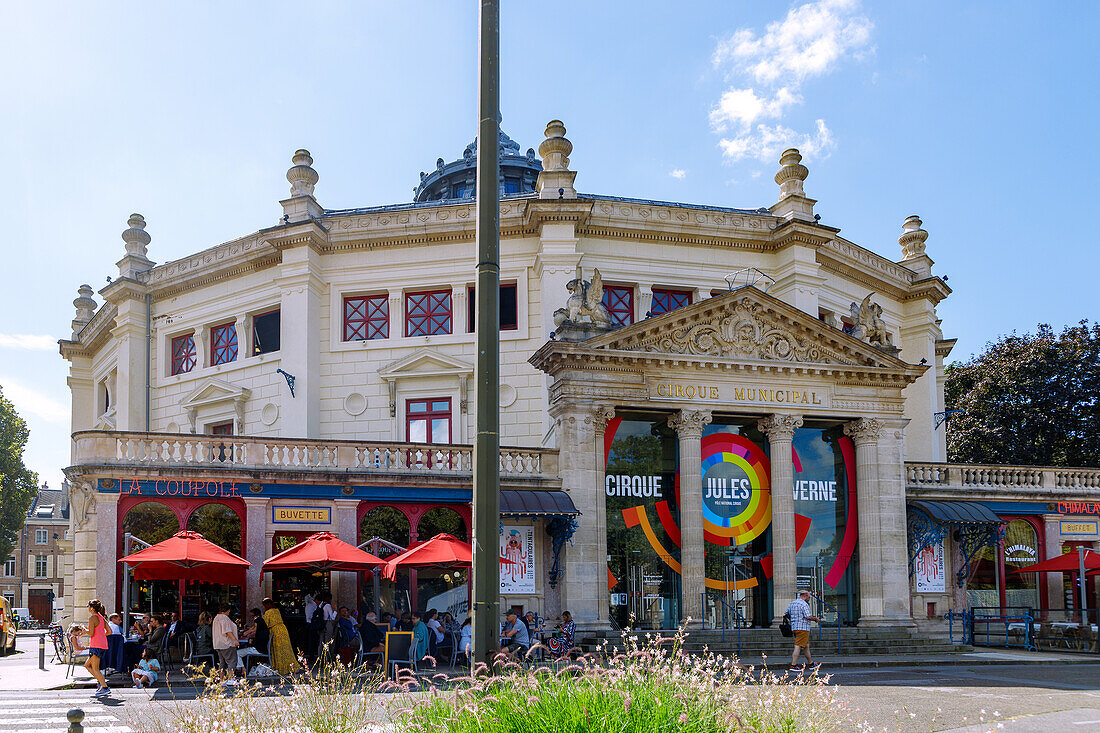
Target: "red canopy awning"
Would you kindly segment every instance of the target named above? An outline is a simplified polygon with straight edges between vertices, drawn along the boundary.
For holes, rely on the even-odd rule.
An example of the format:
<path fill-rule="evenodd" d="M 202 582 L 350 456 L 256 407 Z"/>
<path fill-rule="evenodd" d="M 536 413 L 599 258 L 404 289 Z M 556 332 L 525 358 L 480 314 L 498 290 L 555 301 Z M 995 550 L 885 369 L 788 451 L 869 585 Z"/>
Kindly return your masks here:
<path fill-rule="evenodd" d="M 385 561 L 352 545 L 342 541 L 330 532 L 320 532 L 312 535 L 304 541 L 264 561 L 261 571 L 266 572 L 275 570 L 308 569 L 324 571 L 352 571 L 365 570 L 384 565 Z"/>
<path fill-rule="evenodd" d="M 1078 573 L 1080 569 L 1080 563 L 1079 552 L 1075 550 L 1050 559 L 1031 565 L 1011 571 L 1013 573 L 1036 572 L 1063 572 Z M 1100 569 L 1100 553 L 1086 548 L 1084 559 L 1084 566 L 1086 571 Z"/>
<path fill-rule="evenodd" d="M 191 531 L 181 531 L 168 539 L 122 558 L 118 562 L 127 564 L 134 568 L 134 578 L 144 580 L 194 580 L 242 586 L 245 582 L 245 571 L 252 563 L 203 538 L 201 534 Z"/>
<path fill-rule="evenodd" d="M 443 533 L 436 536 L 391 558 L 386 564 L 382 572 L 383 577 L 390 580 L 395 580 L 398 567 L 426 567 L 435 566 L 439 567 L 470 566 L 472 557 L 471 545 L 461 541 L 450 535 Z"/>

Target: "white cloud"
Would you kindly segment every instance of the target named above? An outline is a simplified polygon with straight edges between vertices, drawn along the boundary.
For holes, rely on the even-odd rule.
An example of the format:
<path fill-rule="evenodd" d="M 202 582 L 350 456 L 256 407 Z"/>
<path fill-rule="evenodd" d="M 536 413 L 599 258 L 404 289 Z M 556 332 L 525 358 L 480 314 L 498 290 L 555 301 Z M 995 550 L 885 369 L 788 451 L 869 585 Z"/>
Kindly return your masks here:
<path fill-rule="evenodd" d="M 804 156 L 820 159 L 826 157 L 835 147 L 835 140 L 823 119 L 817 119 L 815 132 L 811 134 L 798 132 L 782 125 L 769 125 L 761 124 L 734 137 L 720 139 L 719 145 L 724 155 L 732 161 L 736 161 L 746 158 L 752 158 L 765 162 L 775 162 L 783 150 L 790 147 L 798 148 Z"/>
<path fill-rule="evenodd" d="M 781 123 L 789 108 L 802 104 L 801 85 L 808 80 L 832 73 L 848 57 L 859 59 L 872 52 L 871 37 L 874 26 L 869 19 L 859 13 L 859 0 L 814 0 L 790 10 L 783 19 L 768 24 L 762 34 L 751 28 L 741 28 L 719 43 L 713 56 L 714 67 L 725 70 L 726 78 L 734 81 L 710 112 L 710 122 L 715 132 L 727 133 L 718 144 L 730 160 L 754 158 L 772 162 L 783 148 L 796 146 L 804 153 L 821 157 L 835 147 L 835 141 L 824 120 L 818 119 L 813 133 L 801 133 Z"/>
<path fill-rule="evenodd" d="M 55 337 L 47 335 L 12 334 L 4 334 L 0 333 L 0 348 L 5 348 L 27 350 L 41 350 L 52 351 L 58 348 L 58 341 Z"/>
<path fill-rule="evenodd" d="M 684 169 L 675 168 L 670 171 L 669 175 L 675 179 L 682 180 L 686 177 L 687 173 Z"/>
<path fill-rule="evenodd" d="M 4 376 L 0 376 L 0 386 L 4 397 L 13 403 L 17 411 L 24 417 L 29 414 L 48 422 L 67 422 L 71 417 L 70 407 L 61 401 Z"/>

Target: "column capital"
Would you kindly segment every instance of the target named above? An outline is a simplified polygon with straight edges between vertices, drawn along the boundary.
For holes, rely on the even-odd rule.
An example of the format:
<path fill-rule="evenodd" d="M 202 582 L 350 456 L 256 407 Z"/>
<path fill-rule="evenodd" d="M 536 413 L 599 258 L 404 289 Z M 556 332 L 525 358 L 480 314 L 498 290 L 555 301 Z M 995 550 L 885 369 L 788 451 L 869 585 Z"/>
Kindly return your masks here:
<path fill-rule="evenodd" d="M 596 434 L 601 436 L 605 434 L 608 422 L 615 417 L 615 408 L 610 406 L 603 405 L 599 405 L 592 408 L 591 413 L 584 419 L 593 423 Z"/>
<path fill-rule="evenodd" d="M 876 444 L 884 428 L 883 420 L 875 418 L 860 418 L 844 425 L 843 431 L 845 435 L 851 437 L 856 446 Z"/>
<path fill-rule="evenodd" d="M 803 426 L 803 420 L 801 416 L 788 414 L 773 414 L 757 422 L 758 429 L 768 437 L 770 441 L 783 440 L 792 441 L 795 430 Z"/>
<path fill-rule="evenodd" d="M 708 410 L 681 410 L 680 412 L 669 417 L 667 421 L 668 426 L 676 431 L 680 438 L 700 438 L 704 427 L 712 422 L 712 413 Z"/>

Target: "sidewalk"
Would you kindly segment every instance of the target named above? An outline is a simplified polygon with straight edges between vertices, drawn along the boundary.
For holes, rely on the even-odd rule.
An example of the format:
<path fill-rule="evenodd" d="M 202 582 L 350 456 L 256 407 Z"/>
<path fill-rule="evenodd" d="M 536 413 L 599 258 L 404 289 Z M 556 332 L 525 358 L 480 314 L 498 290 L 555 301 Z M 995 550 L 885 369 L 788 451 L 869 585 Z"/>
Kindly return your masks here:
<path fill-rule="evenodd" d="M 832 654 L 815 654 L 815 662 L 820 662 L 824 671 L 842 668 L 922 667 L 974 666 L 1016 664 L 1041 665 L 1100 665 L 1100 654 L 1075 654 L 1062 652 L 983 649 L 979 651 L 958 652 L 945 654 L 913 655 L 859 655 L 847 656 Z M 790 654 L 768 657 L 766 667 L 772 671 L 788 669 Z M 751 660 L 743 659 L 742 664 L 751 663 Z"/>

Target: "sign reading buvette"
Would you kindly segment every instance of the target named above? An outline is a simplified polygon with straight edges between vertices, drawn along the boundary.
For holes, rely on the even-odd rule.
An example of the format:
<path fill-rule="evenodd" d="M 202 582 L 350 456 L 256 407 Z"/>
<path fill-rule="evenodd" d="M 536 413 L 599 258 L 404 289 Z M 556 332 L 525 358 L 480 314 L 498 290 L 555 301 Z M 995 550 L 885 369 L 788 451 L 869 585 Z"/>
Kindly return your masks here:
<path fill-rule="evenodd" d="M 331 524 L 331 507 L 316 507 L 273 505 L 272 510 L 272 522 L 277 524 L 281 523 L 310 524 Z"/>
<path fill-rule="evenodd" d="M 650 397 L 658 399 L 684 400 L 719 403 L 806 405 L 822 406 L 827 404 L 827 395 L 812 388 L 783 387 L 779 388 L 769 386 L 717 384 L 698 382 L 650 381 L 649 386 Z"/>

